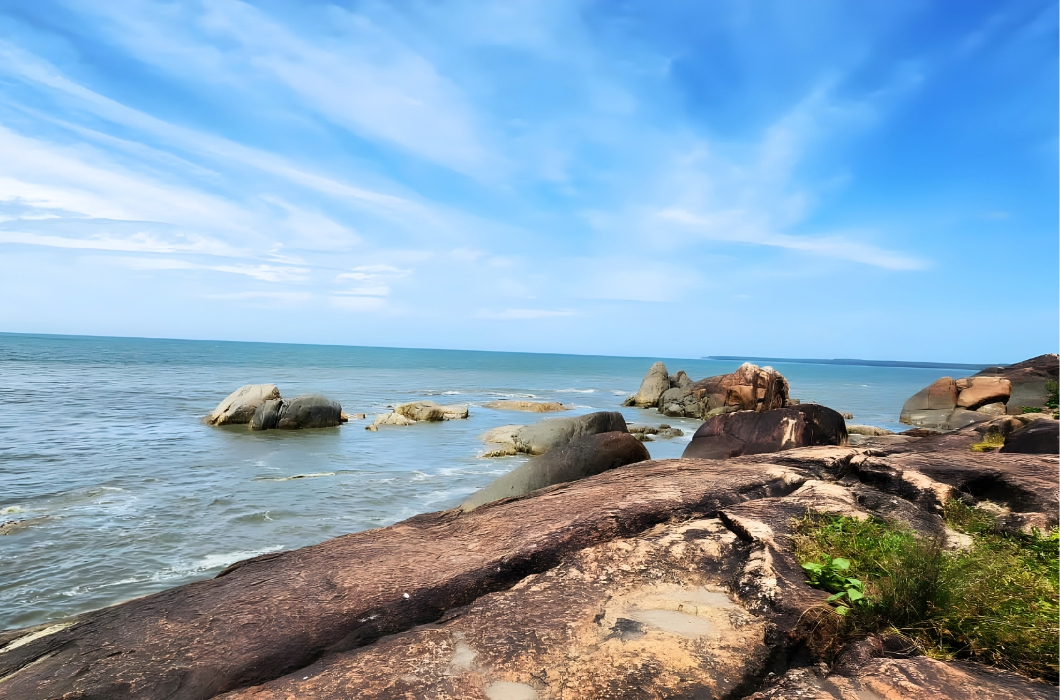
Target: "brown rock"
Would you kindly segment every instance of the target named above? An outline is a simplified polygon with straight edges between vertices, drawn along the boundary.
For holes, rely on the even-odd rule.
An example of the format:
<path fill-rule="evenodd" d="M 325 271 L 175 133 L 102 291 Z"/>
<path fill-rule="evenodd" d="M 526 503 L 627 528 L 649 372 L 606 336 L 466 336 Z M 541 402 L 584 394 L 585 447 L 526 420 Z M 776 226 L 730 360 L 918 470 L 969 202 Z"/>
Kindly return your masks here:
<path fill-rule="evenodd" d="M 705 407 L 704 413 L 708 410 L 724 406 L 736 406 L 743 410 L 765 411 L 781 408 L 787 405 L 789 389 L 787 380 L 778 372 L 769 367 L 762 368 L 750 363 L 745 363 L 731 374 L 710 377 L 693 384 L 693 394 Z"/>
<path fill-rule="evenodd" d="M 999 402 L 1004 403 L 1008 401 L 1011 391 L 1011 384 L 1009 380 L 999 377 L 972 377 L 959 381 L 966 386 L 957 386 L 959 393 L 957 399 L 957 406 L 974 410 L 984 405 Z"/>
<path fill-rule="evenodd" d="M 775 452 L 800 447 L 819 445 L 845 445 L 848 439 L 844 421 L 840 414 L 828 408 L 813 403 L 762 412 L 743 411 L 715 416 L 707 420 L 696 432 L 683 454 L 684 458 L 722 459 L 736 456 Z"/>
<path fill-rule="evenodd" d="M 943 410 L 950 411 L 957 407 L 958 394 L 955 380 L 950 377 L 944 377 L 939 379 L 907 400 L 902 409 L 902 416 L 913 412 L 933 410 Z"/>
<path fill-rule="evenodd" d="M 1026 426 L 1007 434 L 1003 448 L 999 452 L 1006 453 L 1039 454 L 1058 454 L 1060 450 L 1060 421 L 1048 419 L 1043 419 L 1031 423 Z"/>

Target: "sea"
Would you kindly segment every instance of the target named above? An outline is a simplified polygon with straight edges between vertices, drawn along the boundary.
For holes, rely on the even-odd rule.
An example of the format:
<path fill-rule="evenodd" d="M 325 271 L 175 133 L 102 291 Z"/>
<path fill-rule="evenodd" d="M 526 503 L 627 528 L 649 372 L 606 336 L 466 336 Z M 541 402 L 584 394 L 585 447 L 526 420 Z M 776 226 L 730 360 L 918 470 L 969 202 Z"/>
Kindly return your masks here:
<path fill-rule="evenodd" d="M 664 417 L 655 410 L 621 407 L 654 361 L 663 360 L 671 373 L 683 369 L 694 379 L 733 371 L 741 360 L 624 357 L 18 334 L 0 334 L 0 582 L 0 629 L 40 624 L 212 576 L 239 559 L 306 546 L 344 534 L 384 526 L 417 514 L 454 507 L 471 493 L 526 461 L 525 457 L 484 458 L 478 436 L 493 427 L 545 420 L 549 415 L 487 409 L 482 404 L 499 399 L 558 401 L 575 406 L 563 416 L 617 409 L 631 424 L 679 426 L 685 437 L 646 443 L 653 458 L 678 458 L 700 422 Z M 779 362 L 773 365 L 790 380 L 791 396 L 854 414 L 853 422 L 900 430 L 897 416 L 906 398 L 952 369 Z M 248 383 L 277 383 L 284 397 L 319 392 L 340 402 L 347 414 L 366 413 L 368 419 L 320 430 L 251 432 L 245 426 L 211 427 L 201 421 L 228 393 Z M 470 405 L 469 419 L 365 431 L 373 416 L 397 404 L 420 399 Z"/>

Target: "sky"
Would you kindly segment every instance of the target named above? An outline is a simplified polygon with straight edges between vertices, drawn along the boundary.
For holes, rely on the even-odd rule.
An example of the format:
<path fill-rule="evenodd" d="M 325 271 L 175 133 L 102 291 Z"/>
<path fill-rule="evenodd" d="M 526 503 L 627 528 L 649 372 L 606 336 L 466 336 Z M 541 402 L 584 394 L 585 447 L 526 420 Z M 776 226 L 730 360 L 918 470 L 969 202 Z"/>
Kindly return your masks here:
<path fill-rule="evenodd" d="M 0 13 L 0 331 L 678 357 L 721 355 L 1011 362 L 1058 349 L 1058 7 L 1052 1 L 707 1 L 361 2 L 186 0 L 180 2 L 7 0 Z"/>

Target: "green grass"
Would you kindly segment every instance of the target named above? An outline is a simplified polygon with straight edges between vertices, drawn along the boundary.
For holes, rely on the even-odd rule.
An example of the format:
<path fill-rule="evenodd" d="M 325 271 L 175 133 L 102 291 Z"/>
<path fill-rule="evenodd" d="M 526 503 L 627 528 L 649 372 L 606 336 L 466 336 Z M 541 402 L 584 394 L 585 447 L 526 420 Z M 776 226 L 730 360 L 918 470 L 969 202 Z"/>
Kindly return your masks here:
<path fill-rule="evenodd" d="M 1005 444 L 1005 436 L 997 432 L 988 432 L 983 437 L 981 441 L 972 445 L 971 450 L 978 452 L 985 452 L 998 449 Z"/>
<path fill-rule="evenodd" d="M 874 633 L 900 635 L 907 645 L 933 657 L 970 659 L 1056 682 L 1058 673 L 1058 580 L 1060 572 L 1060 532 L 1013 535 L 995 531 L 993 516 L 954 500 L 945 507 L 950 526 L 971 536 L 971 546 L 964 551 L 946 552 L 937 542 L 919 536 L 903 524 L 874 519 L 865 520 L 809 514 L 796 523 L 795 546 L 800 563 L 826 565 L 838 558 L 850 562 L 841 575 L 862 583 L 866 601 L 852 606 L 841 597 L 831 603 L 838 607 L 818 610 L 810 614 L 810 647 L 825 659 L 834 656 L 846 642 Z M 834 611 L 843 607 L 849 608 L 838 616 Z"/>

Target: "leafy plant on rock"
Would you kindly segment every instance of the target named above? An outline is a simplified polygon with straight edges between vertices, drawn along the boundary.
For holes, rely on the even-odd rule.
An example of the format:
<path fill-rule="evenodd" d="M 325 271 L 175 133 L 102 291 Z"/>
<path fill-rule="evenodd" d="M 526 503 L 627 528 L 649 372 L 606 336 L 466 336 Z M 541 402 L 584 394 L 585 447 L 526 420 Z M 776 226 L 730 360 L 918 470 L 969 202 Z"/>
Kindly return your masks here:
<path fill-rule="evenodd" d="M 841 616 L 847 615 L 853 607 L 868 607 L 872 604 L 866 596 L 863 582 L 856 578 L 845 576 L 850 567 L 850 562 L 842 558 L 833 558 L 824 556 L 825 564 L 810 562 L 801 565 L 806 574 L 810 585 L 832 593 L 826 602 L 833 603 L 837 606 L 834 611 Z"/>

